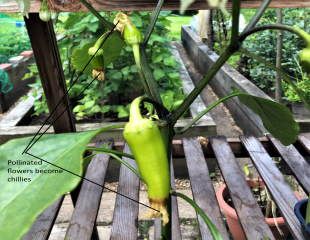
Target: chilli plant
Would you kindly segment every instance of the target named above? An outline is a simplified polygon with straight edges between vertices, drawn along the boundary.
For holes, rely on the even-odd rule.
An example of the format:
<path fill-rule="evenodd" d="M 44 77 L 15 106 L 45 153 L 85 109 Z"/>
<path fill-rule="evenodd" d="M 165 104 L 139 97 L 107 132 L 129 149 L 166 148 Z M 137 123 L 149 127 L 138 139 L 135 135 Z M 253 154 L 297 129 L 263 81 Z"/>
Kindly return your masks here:
<path fill-rule="evenodd" d="M 86 0 L 80 0 L 99 20 L 107 31 L 91 46 L 85 50 L 84 55 L 88 57 L 87 63 L 95 79 L 104 80 L 107 65 L 119 57 L 120 49 L 126 45 L 132 48 L 133 55 L 145 93 L 133 101 L 130 107 L 130 115 L 128 124 L 113 124 L 97 130 L 76 133 L 56 134 L 49 134 L 12 140 L 0 146 L 0 177 L 2 184 L 2 193 L 0 197 L 0 234 L 1 238 L 10 240 L 19 239 L 24 235 L 41 212 L 62 195 L 73 190 L 80 181 L 86 166 L 94 155 L 99 152 L 104 152 L 123 164 L 135 173 L 147 186 L 150 205 L 149 218 L 162 217 L 162 239 L 171 239 L 171 203 L 170 199 L 172 195 L 182 198 L 194 207 L 196 211 L 206 223 L 214 239 L 223 239 L 216 227 L 209 218 L 193 200 L 171 188 L 170 183 L 170 165 L 171 147 L 175 132 L 174 127 L 178 119 L 185 113 L 196 98 L 212 79 L 218 71 L 233 54 L 241 49 L 242 43 L 247 37 L 257 32 L 269 29 L 288 31 L 298 35 L 305 43 L 305 47 L 300 53 L 300 63 L 306 72 L 310 73 L 310 35 L 299 28 L 278 24 L 271 24 L 255 27 L 257 23 L 267 8 L 271 0 L 264 0 L 243 32 L 239 33 L 240 0 L 233 0 L 232 15 L 232 25 L 229 44 L 199 83 L 176 109 L 169 111 L 163 106 L 161 97 L 148 60 L 146 49 L 164 0 L 159 0 L 157 5 L 151 16 L 150 22 L 143 35 L 130 20 L 130 14 L 120 13 L 116 15 L 113 23 L 103 18 Z M 260 117 L 266 129 L 285 145 L 295 142 L 299 131 L 299 127 L 286 107 L 276 102 L 247 94 L 243 92 L 234 91 L 230 94 L 211 104 L 185 127 L 182 132 L 187 131 L 201 117 L 219 104 L 232 98 L 237 98 Z M 106 146 L 98 148 L 87 146 L 93 137 L 111 129 L 123 129 L 124 138 L 129 146 L 132 154 L 115 151 Z M 9 164 L 13 162 L 24 162 L 24 165 L 15 165 L 23 180 L 17 184 L 8 182 Z M 299 95 L 302 100 L 309 106 L 309 100 L 304 95 L 303 91 L 298 88 L 288 75 L 285 79 Z M 137 169 L 121 158 L 123 156 L 134 159 L 137 164 Z M 181 10 L 184 11 L 188 5 L 194 1 L 182 0 Z M 222 1 L 209 1 L 223 9 Z M 35 173 L 32 166 L 37 163 Z M 85 157 L 85 150 L 91 153 Z M 55 170 L 61 170 L 56 177 Z M 284 75 L 284 70 L 276 69 Z"/>

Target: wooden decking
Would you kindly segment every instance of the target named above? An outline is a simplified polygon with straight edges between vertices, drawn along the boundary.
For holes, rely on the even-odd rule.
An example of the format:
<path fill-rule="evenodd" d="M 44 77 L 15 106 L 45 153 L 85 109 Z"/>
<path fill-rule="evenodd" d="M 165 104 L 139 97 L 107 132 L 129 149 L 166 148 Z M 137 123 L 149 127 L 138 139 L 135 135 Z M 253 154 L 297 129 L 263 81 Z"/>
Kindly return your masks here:
<path fill-rule="evenodd" d="M 221 233 L 224 239 L 229 239 L 230 234 L 225 225 L 210 177 L 207 162 L 209 158 L 215 157 L 229 191 L 245 235 L 249 239 L 262 239 L 267 236 L 271 239 L 275 239 L 269 227 L 265 222 L 263 214 L 255 199 L 237 162 L 237 158 L 240 154 L 240 149 L 250 157 L 254 165 L 267 187 L 271 195 L 283 216 L 294 239 L 305 239 L 302 234 L 300 225 L 294 214 L 293 209 L 297 199 L 293 191 L 285 180 L 269 153 L 275 150 L 279 154 L 291 169 L 300 184 L 308 195 L 310 187 L 310 167 L 305 157 L 299 152 L 306 153 L 310 151 L 308 143 L 310 139 L 308 135 L 302 134 L 296 145 L 284 146 L 272 137 L 262 142 L 253 137 L 241 137 L 237 147 L 237 141 L 231 142 L 224 137 L 218 136 L 209 138 L 208 146 L 202 146 L 196 138 L 183 138 L 180 145 L 173 148 L 178 156 L 183 153 L 186 160 L 189 178 L 194 199 L 199 205 L 210 217 Z M 138 233 L 138 223 L 139 205 L 138 207 L 140 181 L 130 170 L 122 166 L 120 170 L 118 192 L 134 200 L 117 195 L 115 205 L 110 239 L 137 239 Z M 83 181 L 66 235 L 66 239 L 98 239 L 96 227 L 96 220 L 101 199 L 103 189 L 94 183 Z M 24 239 L 34 239 L 39 240 L 48 239 L 52 227 L 62 202 L 62 197 L 40 215 L 37 221 Z M 104 184 L 109 158 L 104 154 L 97 154 L 89 165 L 85 177 L 101 185 Z M 172 239 L 181 239 L 181 235 L 177 204 L 177 199 L 172 197 Z M 212 239 L 209 231 L 202 220 L 198 217 L 199 228 L 202 239 Z M 123 148 L 125 152 L 130 151 L 128 147 L 121 142 L 113 146 L 118 149 Z M 154 236 L 158 236 L 160 223 L 156 219 Z M 172 165 L 171 177 L 174 184 L 174 174 Z M 124 159 L 134 165 L 134 160 Z M 270 150 L 271 146 L 274 150 Z"/>

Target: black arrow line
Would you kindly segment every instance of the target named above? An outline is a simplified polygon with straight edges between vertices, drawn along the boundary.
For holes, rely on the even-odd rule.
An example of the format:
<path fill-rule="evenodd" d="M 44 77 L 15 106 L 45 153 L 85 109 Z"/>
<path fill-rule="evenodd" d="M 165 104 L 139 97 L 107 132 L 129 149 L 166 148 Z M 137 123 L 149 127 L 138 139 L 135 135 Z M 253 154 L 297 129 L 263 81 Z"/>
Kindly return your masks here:
<path fill-rule="evenodd" d="M 53 166 L 58 168 L 82 179 L 89 182 L 94 184 L 102 188 L 117 194 L 128 199 L 137 203 L 153 210 L 159 212 L 158 210 L 151 207 L 145 204 L 127 196 L 123 194 L 102 185 L 96 182 L 82 176 L 64 168 L 52 163 L 34 155 L 28 152 L 26 152 L 26 154 L 42 161 Z"/>

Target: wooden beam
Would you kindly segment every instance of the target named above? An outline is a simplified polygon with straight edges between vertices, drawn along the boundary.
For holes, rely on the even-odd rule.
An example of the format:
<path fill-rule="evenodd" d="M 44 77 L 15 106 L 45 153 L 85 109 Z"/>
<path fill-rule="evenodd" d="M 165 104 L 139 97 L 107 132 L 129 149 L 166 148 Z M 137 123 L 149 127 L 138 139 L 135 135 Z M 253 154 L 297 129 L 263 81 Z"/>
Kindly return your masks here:
<path fill-rule="evenodd" d="M 35 98 L 31 95 L 32 90 L 30 90 L 27 95 L 29 95 L 29 97 L 25 99 L 21 98 L 19 100 L 14 107 L 13 107 L 7 112 L 0 116 L 0 128 L 11 127 L 16 126 L 25 116 L 32 108 L 35 101 Z M 38 98 L 41 97 L 41 93 L 39 93 Z"/>
<path fill-rule="evenodd" d="M 47 100 L 48 107 L 50 112 L 57 106 L 59 101 L 64 98 L 57 108 L 51 120 L 52 121 L 58 119 L 53 124 L 56 133 L 69 132 L 75 131 L 75 126 L 70 108 L 69 100 L 68 97 L 63 97 L 66 92 L 66 87 L 65 80 L 55 34 L 52 22 L 45 22 L 41 21 L 38 13 L 30 13 L 29 18 L 25 18 L 26 26 L 33 50 L 40 76 L 45 96 Z"/>
<path fill-rule="evenodd" d="M 39 125 L 33 126 L 0 126 L 0 145 L 7 141 L 11 139 L 29 136 L 33 135 L 37 132 L 40 127 Z M 215 135 L 215 126 L 213 121 L 202 121 L 197 124 L 191 128 L 191 130 L 185 133 L 180 135 L 176 135 L 176 138 L 180 138 L 198 136 L 202 133 L 205 135 Z M 104 122 L 102 123 L 92 123 L 76 124 L 76 129 L 78 132 L 98 129 L 109 125 L 116 124 L 120 123 Z M 115 130 L 108 131 L 98 137 L 102 139 L 108 139 L 112 138 L 116 140 L 122 140 L 122 129 L 117 129 Z M 175 129 L 179 130 L 183 128 L 188 124 L 191 119 L 182 119 L 177 122 Z M 49 129 L 46 133 L 54 133 L 53 129 Z M 42 128 L 42 132 L 46 130 L 47 126 Z"/>
<path fill-rule="evenodd" d="M 114 10 L 122 10 L 126 11 L 139 10 L 149 10 L 154 9 L 157 2 L 156 0 L 138 0 L 128 1 L 114 0 L 110 1 L 98 0 L 88 0 L 96 9 L 101 11 Z M 50 4 L 55 11 L 73 12 L 84 11 L 86 10 L 82 4 L 78 1 L 66 0 L 49 0 Z M 298 0 L 294 1 L 290 0 L 273 0 L 270 5 L 270 7 L 275 8 L 303 8 L 310 7 L 310 1 L 306 0 Z M 0 4 L 0 12 L 19 12 L 18 6 L 15 0 L 9 0 Z M 262 0 L 243 0 L 241 4 L 242 8 L 257 8 L 261 4 Z M 191 5 L 189 9 L 195 10 L 202 9 L 209 9 L 209 8 L 205 0 L 198 0 Z M 164 5 L 164 9 L 176 10 L 179 9 L 180 4 L 180 0 L 169 0 Z M 40 0 L 33 0 L 31 5 L 30 12 L 38 12 L 40 8 Z M 229 0 L 227 6 L 229 8 L 231 8 L 231 0 Z"/>

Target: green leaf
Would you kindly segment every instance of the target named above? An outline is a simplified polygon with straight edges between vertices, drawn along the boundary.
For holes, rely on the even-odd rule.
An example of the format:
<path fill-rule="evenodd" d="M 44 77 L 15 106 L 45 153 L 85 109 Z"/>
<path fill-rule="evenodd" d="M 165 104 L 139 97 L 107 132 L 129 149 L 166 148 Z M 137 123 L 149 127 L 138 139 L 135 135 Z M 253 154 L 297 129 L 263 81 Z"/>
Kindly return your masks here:
<path fill-rule="evenodd" d="M 118 118 L 122 118 L 130 116 L 129 115 L 128 109 L 124 106 L 120 106 L 122 105 L 118 106 L 117 106 L 116 110 L 118 113 Z"/>
<path fill-rule="evenodd" d="M 161 69 L 160 68 L 156 68 L 154 71 L 154 76 L 156 80 L 158 80 L 164 77 L 165 76 L 165 72 Z"/>
<path fill-rule="evenodd" d="M 102 47 L 103 51 L 104 65 L 106 67 L 120 56 L 121 51 L 125 43 L 124 42 L 121 37 L 120 33 L 118 31 L 114 31 L 110 36 L 105 42 Z"/>
<path fill-rule="evenodd" d="M 124 42 L 121 37 L 119 33 L 115 31 L 110 36 L 104 43 L 101 49 L 103 50 L 103 54 L 104 66 L 102 67 L 106 67 L 111 63 L 118 58 L 124 45 Z M 82 71 L 86 64 L 87 64 L 91 57 L 88 53 L 88 49 L 94 45 L 96 41 L 97 40 L 92 40 L 94 41 L 87 42 L 76 48 L 73 51 L 71 59 L 73 67 L 78 71 Z M 97 67 L 98 63 L 96 62 L 94 58 L 91 63 L 92 64 L 89 64 L 85 70 L 86 75 L 87 74 L 91 74 L 93 67 Z M 96 54 L 96 57 L 100 58 L 101 56 L 102 55 L 97 56 Z M 108 33 L 107 31 L 106 36 Z"/>
<path fill-rule="evenodd" d="M 43 161 L 41 165 L 20 165 L 8 166 L 8 160 L 39 161 L 35 158 L 26 154 L 21 154 L 32 137 L 30 137 L 12 140 L 0 146 L 0 178 L 2 195 L 0 193 L 0 225 L 1 223 L 0 233 L 1 239 L 19 240 L 27 232 L 36 219 L 39 214 L 61 196 L 71 191 L 77 186 L 81 179 L 74 175 L 64 171 L 56 174 L 40 173 L 32 173 L 8 174 L 8 168 L 19 170 L 33 170 L 37 169 L 44 170 L 59 170 L 59 169 Z M 112 125 L 99 130 L 93 131 L 74 133 L 44 135 L 29 151 L 29 153 L 75 173 L 82 176 L 85 163 L 83 160 L 83 154 L 87 145 L 93 137 L 99 133 L 109 129 L 122 127 L 119 125 Z M 31 178 L 31 182 L 8 182 L 9 176 L 21 176 L 25 178 Z"/>
<path fill-rule="evenodd" d="M 94 45 L 95 41 L 91 41 L 93 42 L 89 42 L 85 43 L 80 47 L 74 49 L 72 55 L 71 59 L 73 67 L 78 71 L 82 71 L 88 61 L 90 60 L 91 56 L 89 56 L 88 51 L 88 49 Z M 86 75 L 87 74 L 91 74 L 92 70 L 92 67 L 90 63 L 85 70 Z"/>
<path fill-rule="evenodd" d="M 290 111 L 283 105 L 273 101 L 263 98 L 258 97 L 243 93 L 238 95 L 239 100 L 258 115 L 261 119 L 265 128 L 275 137 L 280 140 L 282 144 L 287 145 L 294 143 L 296 141 L 299 131 L 299 125 L 294 119 Z"/>
<path fill-rule="evenodd" d="M 203 220 L 208 227 L 214 240 L 223 240 L 223 239 L 220 233 L 217 228 L 206 214 L 194 201 L 185 195 L 181 193 L 172 191 L 172 194 L 182 198 L 184 200 L 188 203 L 194 208 L 196 212 Z"/>

